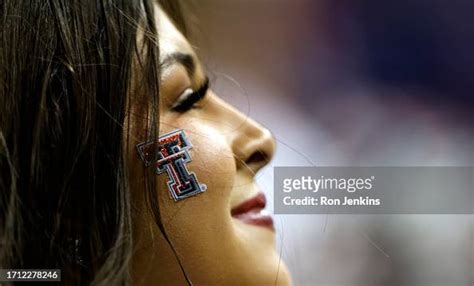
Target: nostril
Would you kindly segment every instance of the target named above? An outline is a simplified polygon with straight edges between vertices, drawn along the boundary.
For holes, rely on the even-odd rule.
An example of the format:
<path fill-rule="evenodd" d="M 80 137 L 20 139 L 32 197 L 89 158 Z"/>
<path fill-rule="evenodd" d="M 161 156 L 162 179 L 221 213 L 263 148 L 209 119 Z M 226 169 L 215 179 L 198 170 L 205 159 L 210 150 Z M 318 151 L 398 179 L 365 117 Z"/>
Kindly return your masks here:
<path fill-rule="evenodd" d="M 265 165 L 269 159 L 265 152 L 259 150 L 255 152 L 244 162 L 248 165 L 252 165 L 256 164 L 261 165 Z"/>

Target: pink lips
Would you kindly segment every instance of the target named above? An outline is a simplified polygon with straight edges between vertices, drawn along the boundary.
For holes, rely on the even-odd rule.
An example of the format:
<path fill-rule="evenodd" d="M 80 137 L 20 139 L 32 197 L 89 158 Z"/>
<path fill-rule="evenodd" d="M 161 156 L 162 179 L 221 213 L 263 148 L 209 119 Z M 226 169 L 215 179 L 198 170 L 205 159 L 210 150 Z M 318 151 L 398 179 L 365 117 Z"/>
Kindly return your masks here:
<path fill-rule="evenodd" d="M 266 199 L 264 194 L 260 192 L 254 197 L 250 199 L 245 201 L 231 210 L 231 214 L 233 218 L 237 219 L 245 223 L 258 226 L 266 227 L 274 231 L 274 226 L 272 217 L 270 215 L 262 213 L 262 209 L 266 207 Z"/>

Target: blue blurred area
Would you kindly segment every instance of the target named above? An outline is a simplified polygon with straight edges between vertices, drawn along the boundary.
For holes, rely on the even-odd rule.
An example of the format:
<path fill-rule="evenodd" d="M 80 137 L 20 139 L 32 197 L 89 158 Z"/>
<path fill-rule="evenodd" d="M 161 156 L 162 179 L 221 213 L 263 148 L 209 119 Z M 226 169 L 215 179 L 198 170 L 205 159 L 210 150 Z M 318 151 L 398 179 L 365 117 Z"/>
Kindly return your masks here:
<path fill-rule="evenodd" d="M 365 0 L 367 1 L 329 1 L 326 11 L 332 14 L 335 19 L 331 32 L 336 34 L 345 45 L 344 52 L 349 53 L 356 51 L 352 56 L 364 59 L 363 64 L 368 77 L 381 83 L 395 85 L 413 85 L 440 92 L 449 92 L 450 99 L 465 100 L 474 99 L 474 23 L 473 19 L 474 1 L 417 0 L 385 1 Z"/>

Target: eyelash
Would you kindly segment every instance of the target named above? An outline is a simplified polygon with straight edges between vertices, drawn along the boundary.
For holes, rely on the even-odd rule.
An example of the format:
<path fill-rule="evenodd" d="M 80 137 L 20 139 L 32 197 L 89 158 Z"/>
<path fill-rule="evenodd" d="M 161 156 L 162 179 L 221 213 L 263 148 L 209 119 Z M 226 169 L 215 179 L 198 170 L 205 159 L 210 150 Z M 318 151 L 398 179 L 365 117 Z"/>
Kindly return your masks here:
<path fill-rule="evenodd" d="M 171 109 L 176 112 L 184 113 L 185 112 L 193 108 L 195 104 L 204 98 L 209 88 L 209 81 L 210 80 L 206 79 L 203 85 L 196 90 L 191 92 L 182 99 L 181 100 L 181 95 L 179 99 L 178 97 L 178 102 L 173 105 Z"/>

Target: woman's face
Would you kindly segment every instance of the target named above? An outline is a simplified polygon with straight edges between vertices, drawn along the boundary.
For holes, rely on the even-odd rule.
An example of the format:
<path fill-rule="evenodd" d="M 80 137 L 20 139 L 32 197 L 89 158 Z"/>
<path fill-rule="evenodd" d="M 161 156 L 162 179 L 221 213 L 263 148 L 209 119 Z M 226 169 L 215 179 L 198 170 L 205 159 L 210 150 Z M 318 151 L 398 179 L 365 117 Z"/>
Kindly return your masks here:
<path fill-rule="evenodd" d="M 203 68 L 191 46 L 160 8 L 156 6 L 160 48 L 160 60 L 163 65 L 160 89 L 160 135 L 179 129 L 183 129 L 192 147 L 188 152 L 192 160 L 186 164 L 188 171 L 195 173 L 199 183 L 207 185 L 207 191 L 176 202 L 171 196 L 167 184 L 170 177 L 167 173 L 157 174 L 157 184 L 155 192 L 159 202 L 162 222 L 184 268 L 194 285 L 289 285 L 289 275 L 275 248 L 275 235 L 271 218 L 260 212 L 263 207 L 259 189 L 255 182 L 255 173 L 269 161 L 274 151 L 275 143 L 269 131 L 223 101 L 210 88 L 199 101 L 183 106 L 182 102 L 190 90 L 197 90 L 204 85 L 206 78 Z M 128 149 L 130 153 L 132 198 L 135 213 L 133 218 L 135 247 L 132 263 L 132 277 L 134 285 L 187 285 L 176 258 L 160 231 L 145 202 L 144 178 L 146 167 L 139 157 L 135 146 L 145 140 L 146 126 L 141 105 L 132 103 L 129 128 L 130 142 Z"/>

